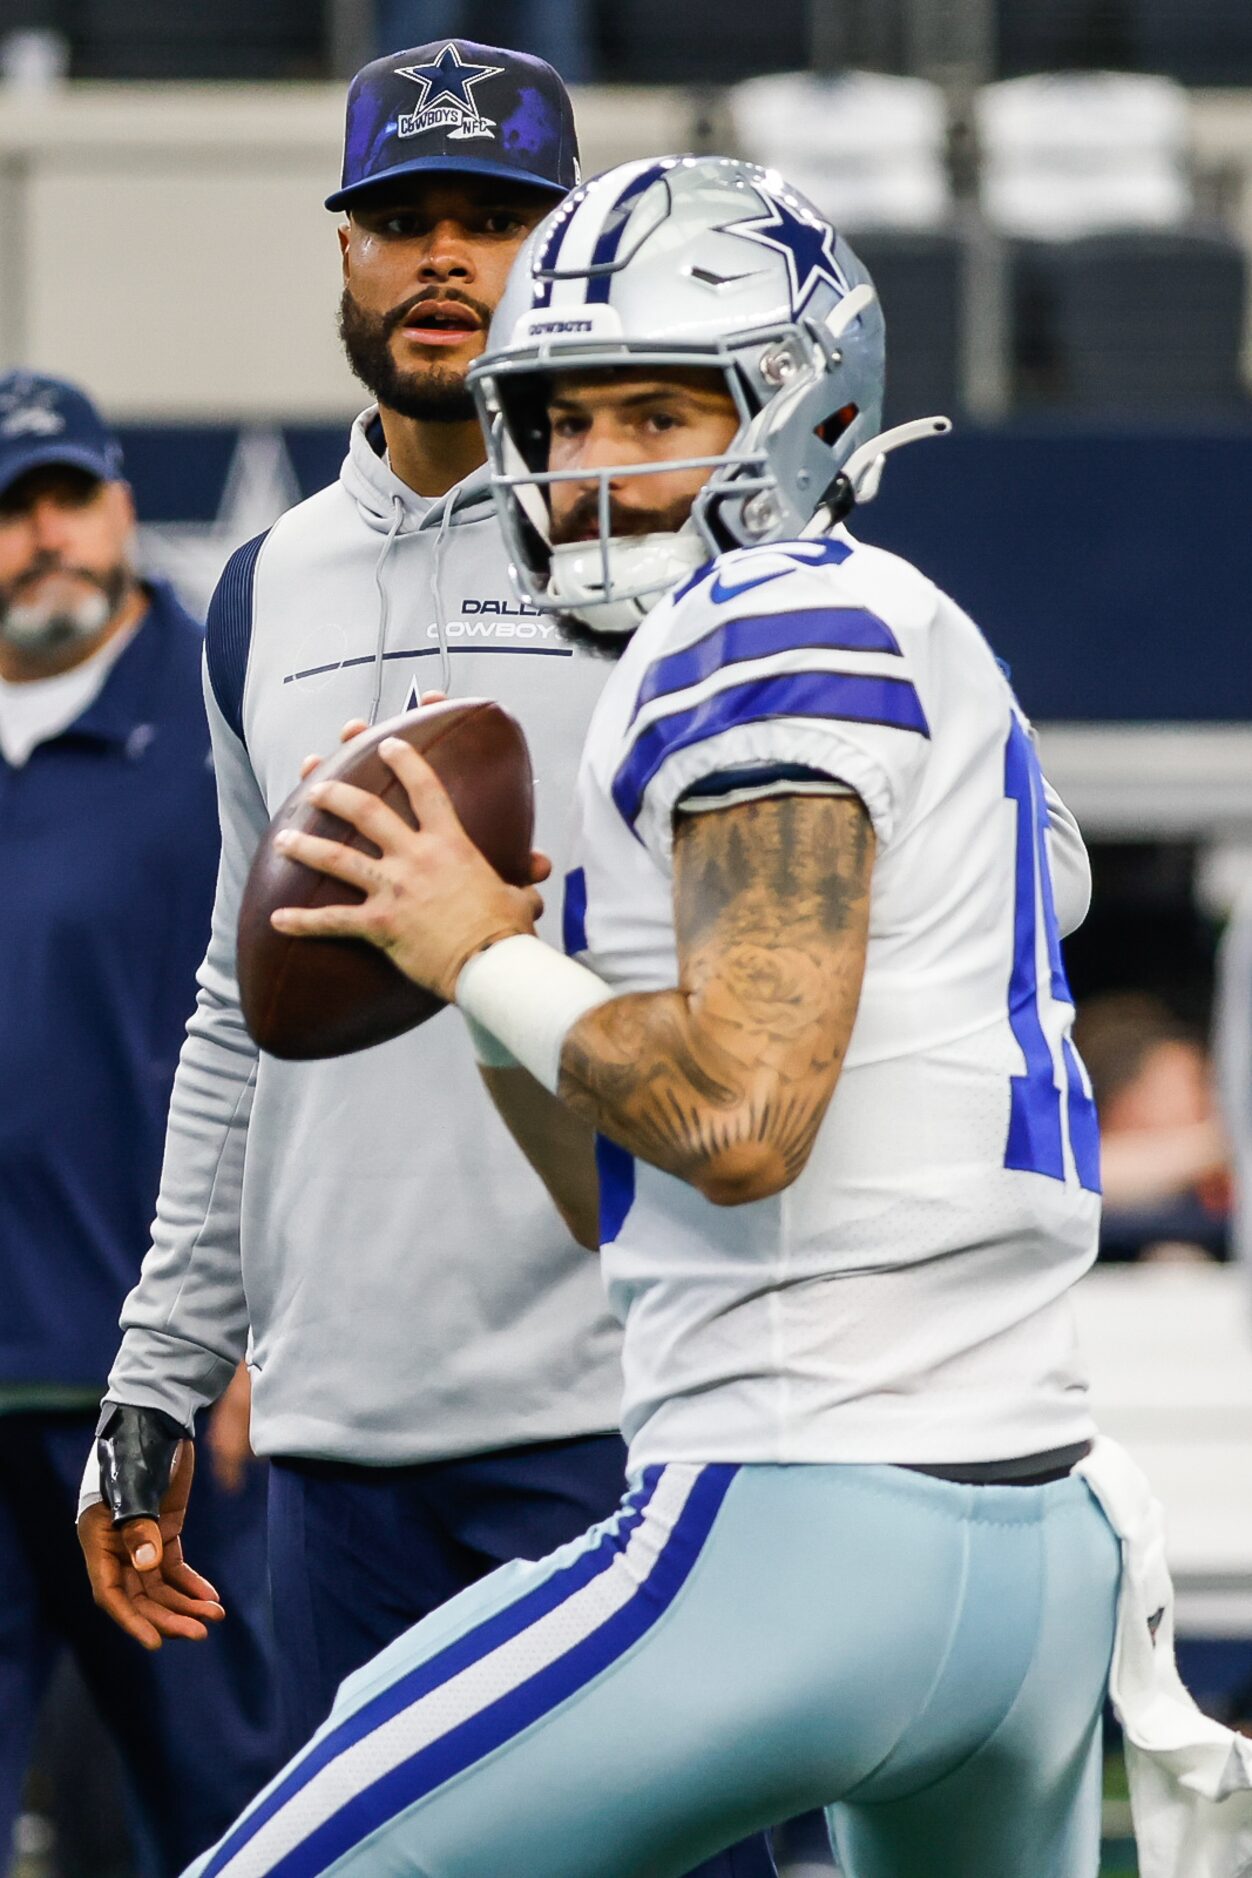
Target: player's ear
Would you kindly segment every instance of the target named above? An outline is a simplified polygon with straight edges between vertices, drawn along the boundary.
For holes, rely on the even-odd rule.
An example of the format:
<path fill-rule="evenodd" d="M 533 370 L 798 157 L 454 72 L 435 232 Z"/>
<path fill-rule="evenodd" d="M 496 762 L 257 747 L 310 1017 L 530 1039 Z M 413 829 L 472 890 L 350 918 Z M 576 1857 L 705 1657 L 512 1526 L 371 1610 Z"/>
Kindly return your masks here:
<path fill-rule="evenodd" d="M 345 286 L 348 282 L 350 273 L 350 258 L 349 254 L 350 238 L 350 226 L 345 222 L 338 227 L 336 231 L 340 245 L 341 253 L 342 274 Z"/>

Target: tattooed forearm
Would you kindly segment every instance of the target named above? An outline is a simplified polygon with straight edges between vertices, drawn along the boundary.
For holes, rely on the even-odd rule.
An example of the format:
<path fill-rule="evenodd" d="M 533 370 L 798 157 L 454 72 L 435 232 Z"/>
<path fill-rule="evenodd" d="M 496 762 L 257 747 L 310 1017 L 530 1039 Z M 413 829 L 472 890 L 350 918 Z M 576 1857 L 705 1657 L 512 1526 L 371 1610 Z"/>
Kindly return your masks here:
<path fill-rule="evenodd" d="M 696 1185 L 715 1201 L 732 1203 L 781 1189 L 801 1172 L 834 1088 L 854 1020 L 864 961 L 875 838 L 865 810 L 857 798 L 782 797 L 681 819 L 676 838 L 674 900 L 681 987 L 675 991 L 619 998 L 588 1013 L 566 1039 L 560 1093 L 569 1104 L 634 1153 Z"/>

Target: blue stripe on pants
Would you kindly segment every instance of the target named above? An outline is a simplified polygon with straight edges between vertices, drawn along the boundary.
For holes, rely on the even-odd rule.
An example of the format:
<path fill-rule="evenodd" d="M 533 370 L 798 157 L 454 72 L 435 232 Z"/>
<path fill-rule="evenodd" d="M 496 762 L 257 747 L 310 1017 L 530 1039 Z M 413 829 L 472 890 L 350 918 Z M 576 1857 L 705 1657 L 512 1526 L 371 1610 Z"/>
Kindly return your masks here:
<path fill-rule="evenodd" d="M 278 1878 L 311 1878 L 389 1820 L 527 1728 L 607 1669 L 667 1610 L 691 1571 L 736 1469 L 716 1466 L 698 1470 L 679 1516 L 652 1567 L 631 1597 L 576 1643 L 457 1726 L 451 1728 L 348 1799 L 275 1861 L 255 1868 L 246 1856 L 249 1844 L 357 1744 L 524 1633 L 626 1558 L 628 1546 L 644 1527 L 664 1470 L 651 1469 L 626 1504 L 625 1516 L 601 1530 L 595 1544 L 529 1594 L 463 1636 L 330 1730 L 225 1841 L 204 1869 L 203 1878 L 231 1872 L 238 1857 L 241 1870 L 263 1869 Z"/>

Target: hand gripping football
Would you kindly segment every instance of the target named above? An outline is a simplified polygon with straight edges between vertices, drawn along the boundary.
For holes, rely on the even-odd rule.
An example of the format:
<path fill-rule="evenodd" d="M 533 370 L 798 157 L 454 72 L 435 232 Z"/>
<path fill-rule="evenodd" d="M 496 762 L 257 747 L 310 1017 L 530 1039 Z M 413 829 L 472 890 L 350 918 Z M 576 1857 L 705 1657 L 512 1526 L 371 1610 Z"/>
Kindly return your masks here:
<path fill-rule="evenodd" d="M 238 934 L 238 978 L 242 1010 L 248 1030 L 261 1049 L 284 1059 L 303 1060 L 341 1055 L 387 1041 L 436 1014 L 444 1001 L 406 978 L 383 951 L 359 939 L 293 937 L 274 931 L 269 915 L 278 908 L 360 903 L 360 891 L 275 851 L 274 836 L 290 827 L 377 853 L 377 849 L 348 824 L 309 801 L 314 781 L 342 780 L 380 796 L 412 827 L 415 821 L 405 789 L 379 755 L 379 745 L 388 736 L 400 737 L 423 756 L 439 777 L 468 836 L 507 882 L 528 885 L 533 831 L 533 781 L 528 749 L 520 726 L 501 706 L 484 699 L 444 701 L 412 711 L 361 733 L 301 783 L 278 811 L 257 850 L 243 897 Z"/>

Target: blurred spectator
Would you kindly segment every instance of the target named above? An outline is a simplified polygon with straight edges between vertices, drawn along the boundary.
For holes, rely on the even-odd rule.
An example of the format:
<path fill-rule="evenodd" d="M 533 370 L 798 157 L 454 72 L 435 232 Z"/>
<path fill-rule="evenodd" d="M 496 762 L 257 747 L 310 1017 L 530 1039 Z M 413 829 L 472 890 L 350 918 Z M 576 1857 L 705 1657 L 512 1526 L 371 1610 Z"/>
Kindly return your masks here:
<path fill-rule="evenodd" d="M 201 631 L 165 586 L 141 581 L 132 569 L 134 514 L 117 444 L 86 396 L 63 381 L 11 372 L 0 380 L 0 948 L 4 974 L 0 1003 L 0 1290 L 0 1779 L 0 1872 L 6 1867 L 38 1713 L 61 1655 L 71 1652 L 126 1764 L 144 1870 L 169 1875 L 220 1833 L 272 1770 L 277 1746 L 271 1712 L 261 1478 L 239 1476 L 240 1420 L 234 1398 L 209 1453 L 224 1456 L 229 1483 L 205 1482 L 197 1498 L 197 1546 L 234 1620 L 200 1647 L 147 1654 L 93 1607 L 74 1531 L 81 1468 L 116 1339 L 120 1303 L 137 1276 L 156 1191 L 170 1088 L 208 927 L 219 844 L 207 728 L 200 691 Z"/>
<path fill-rule="evenodd" d="M 437 0 L 377 0 L 376 53 L 380 57 L 398 48 L 419 45 L 433 37 L 463 38 L 503 45 L 541 57 L 560 71 L 568 84 L 591 82 L 596 77 L 591 0 L 489 0 Z"/>
<path fill-rule="evenodd" d="M 1252 1271 L 1252 880 L 1250 876 L 1232 911 L 1219 952 L 1213 1043 L 1224 1120 L 1230 1136 L 1234 1181 L 1232 1232 L 1232 1252 Z"/>
<path fill-rule="evenodd" d="M 1118 1260 L 1225 1257 L 1229 1207 L 1228 1145 L 1216 1111 L 1212 1068 L 1202 1041 L 1158 999 L 1143 993 L 1118 992 L 1085 1001 L 1076 1018 L 1074 1039 L 1090 1073 L 1101 1124 L 1104 1213 L 1101 1235 L 1101 1258 Z"/>

